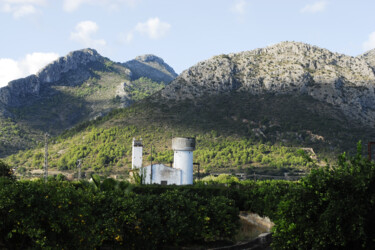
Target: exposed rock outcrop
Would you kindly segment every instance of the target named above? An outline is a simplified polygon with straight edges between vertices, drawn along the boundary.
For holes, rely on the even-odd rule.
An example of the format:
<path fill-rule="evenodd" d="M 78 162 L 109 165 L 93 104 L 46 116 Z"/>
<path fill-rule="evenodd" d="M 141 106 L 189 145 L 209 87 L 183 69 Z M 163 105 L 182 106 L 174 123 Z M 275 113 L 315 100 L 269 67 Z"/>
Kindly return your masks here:
<path fill-rule="evenodd" d="M 108 59 L 103 57 L 95 50 L 90 48 L 71 52 L 64 57 L 59 58 L 39 71 L 37 74 L 9 82 L 7 87 L 0 88 L 0 102 L 6 106 L 17 107 L 27 104 L 40 97 L 41 91 L 45 91 L 52 86 L 76 86 L 81 84 L 91 77 L 97 77 L 94 70 L 102 71 L 106 71 L 107 67 L 106 62 L 109 65 L 114 64 Z M 133 80 L 143 77 L 147 77 L 154 81 L 168 83 L 172 81 L 177 75 L 172 68 L 159 57 L 152 55 L 143 55 L 121 65 L 117 63 L 117 67 L 121 67 L 120 72 L 127 75 Z M 120 90 L 116 92 L 124 92 Z"/>
<path fill-rule="evenodd" d="M 39 96 L 40 88 L 40 82 L 39 78 L 35 75 L 32 75 L 25 78 L 20 79 L 12 81 L 7 84 L 9 85 L 5 87 L 0 89 L 0 102 L 8 106 L 17 106 L 21 104 L 21 99 L 30 96 L 35 96 L 35 97 Z"/>
<path fill-rule="evenodd" d="M 67 56 L 61 57 L 55 61 L 45 67 L 38 72 L 37 75 L 39 78 L 41 83 L 50 83 L 59 81 L 64 75 L 66 73 L 72 70 L 76 70 L 79 68 L 82 72 L 82 67 L 90 63 L 101 61 L 103 61 L 103 57 L 98 54 L 96 50 L 90 49 L 86 49 L 70 52 Z M 87 75 L 86 74 L 81 77 L 76 77 L 77 81 L 86 80 Z"/>
<path fill-rule="evenodd" d="M 146 77 L 154 81 L 159 82 L 163 82 L 167 84 L 177 77 L 177 75 L 173 69 L 167 64 L 161 58 L 154 55 L 147 54 L 145 55 L 139 56 L 134 59 L 122 64 L 131 70 L 132 74 L 131 79 L 135 80 L 141 77 Z"/>
<path fill-rule="evenodd" d="M 359 58 L 365 60 L 370 66 L 370 68 L 371 66 L 373 70 L 375 73 L 375 49 L 373 49 L 359 56 Z"/>
<path fill-rule="evenodd" d="M 52 84 L 57 85 L 65 84 L 72 85 L 80 84 L 95 74 L 86 66 L 104 61 L 104 58 L 98 54 L 94 49 L 84 49 L 69 53 L 66 57 L 61 57 L 42 69 L 35 75 L 28 76 L 28 77 L 10 81 L 7 86 L 0 89 L 0 102 L 7 106 L 16 107 L 26 104 L 30 99 L 37 99 L 40 95 L 41 90 L 44 86 L 48 86 Z"/>
<path fill-rule="evenodd" d="M 369 66 L 373 57 L 367 56 L 367 61 L 362 57 L 353 57 L 331 52 L 328 50 L 302 43 L 292 42 L 283 42 L 265 48 L 233 54 L 216 56 L 208 60 L 199 63 L 183 72 L 169 85 L 160 93 L 163 97 L 171 99 L 178 99 L 193 98 L 205 95 L 231 91 L 246 91 L 254 94 L 263 93 L 309 95 L 318 100 L 326 102 L 339 107 L 352 119 L 357 119 L 365 123 L 375 124 L 375 96 L 374 92 L 375 76 L 373 69 Z"/>

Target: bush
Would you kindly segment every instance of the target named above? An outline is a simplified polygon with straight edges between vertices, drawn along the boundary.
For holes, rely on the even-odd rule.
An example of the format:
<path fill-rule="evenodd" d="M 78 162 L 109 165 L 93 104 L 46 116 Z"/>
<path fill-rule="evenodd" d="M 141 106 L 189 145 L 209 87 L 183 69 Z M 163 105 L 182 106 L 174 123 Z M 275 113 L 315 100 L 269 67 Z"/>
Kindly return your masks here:
<path fill-rule="evenodd" d="M 362 157 L 360 144 L 358 144 L 357 156 L 349 157 L 345 154 L 341 155 L 335 166 L 313 169 L 310 175 L 301 180 L 301 184 L 294 187 L 285 200 L 279 204 L 278 217 L 275 222 L 273 241 L 273 247 L 279 249 L 325 249 L 338 248 L 357 249 L 362 248 L 375 249 L 375 230 L 374 226 L 375 218 L 375 164 Z"/>
<path fill-rule="evenodd" d="M 13 172 L 9 165 L 8 165 L 2 161 L 0 159 L 0 179 L 1 177 L 5 177 L 5 178 L 14 180 L 15 178 L 13 174 Z"/>
<path fill-rule="evenodd" d="M 39 181 L 4 182 L 4 178 L 1 182 L 2 187 L 0 191 L 0 215 L 2 219 L 0 223 L 0 246 L 6 246 L 12 249 L 42 248 L 91 249 L 102 246 L 109 246 L 134 249 L 141 246 L 145 249 L 160 248 L 166 245 L 176 246 L 198 241 L 213 241 L 223 239 L 231 239 L 235 234 L 238 224 L 238 211 L 233 200 L 223 196 L 216 196 L 206 192 L 205 197 L 188 189 L 165 189 L 161 194 L 139 194 L 132 192 L 128 183 L 120 183 L 110 179 L 103 180 L 99 187 L 84 181 L 75 183 L 51 180 L 46 183 Z"/>

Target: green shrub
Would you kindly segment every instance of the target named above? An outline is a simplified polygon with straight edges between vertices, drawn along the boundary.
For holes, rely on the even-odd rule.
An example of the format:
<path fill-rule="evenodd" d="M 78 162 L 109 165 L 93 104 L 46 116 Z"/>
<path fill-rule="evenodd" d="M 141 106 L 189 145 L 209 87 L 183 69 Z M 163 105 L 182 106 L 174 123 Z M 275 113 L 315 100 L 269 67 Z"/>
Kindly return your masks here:
<path fill-rule="evenodd" d="M 334 249 L 338 248 L 355 249 L 365 248 L 370 249 L 375 249 L 375 231 L 374 227 L 375 217 L 375 164 L 362 157 L 359 143 L 357 156 L 349 157 L 345 154 L 341 155 L 338 161 L 334 166 L 314 169 L 309 176 L 302 179 L 301 184 L 294 187 L 285 199 L 280 204 L 277 218 L 275 224 L 273 239 L 273 247 L 279 249 Z"/>
<path fill-rule="evenodd" d="M 42 181 L 27 181 L 11 182 L 0 179 L 1 188 L 0 193 L 0 215 L 2 219 L 0 223 L 0 245 L 4 245 L 12 249 L 40 248 L 91 249 L 102 246 L 109 246 L 134 249 L 141 246 L 145 249 L 160 248 L 167 245 L 176 246 L 187 244 L 197 241 L 213 241 L 223 239 L 231 239 L 234 235 L 238 226 L 238 211 L 233 200 L 220 195 L 212 195 L 207 189 L 196 193 L 200 188 L 193 189 L 173 188 L 165 189 L 161 192 L 153 194 L 149 191 L 142 194 L 131 192 L 132 188 L 128 183 L 118 182 L 112 179 L 106 179 L 97 186 L 84 181 L 73 183 L 62 181 L 49 180 L 46 184 Z"/>
<path fill-rule="evenodd" d="M 2 161 L 0 159 L 0 178 L 3 177 L 8 178 L 6 179 L 11 179 L 13 180 L 15 178 L 13 174 L 13 172 L 9 165 L 8 165 Z"/>

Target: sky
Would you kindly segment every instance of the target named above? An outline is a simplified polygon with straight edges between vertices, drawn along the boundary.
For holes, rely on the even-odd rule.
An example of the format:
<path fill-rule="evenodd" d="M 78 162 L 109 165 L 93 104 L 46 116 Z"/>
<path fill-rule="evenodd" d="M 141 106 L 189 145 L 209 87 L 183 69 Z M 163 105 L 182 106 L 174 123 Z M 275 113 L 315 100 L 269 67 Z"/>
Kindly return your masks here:
<path fill-rule="evenodd" d="M 9 81 L 33 74 L 52 61 L 73 51 L 89 47 L 95 49 L 103 56 L 117 62 L 125 62 L 143 54 L 153 54 L 159 56 L 179 73 L 200 61 L 208 59 L 215 55 L 252 50 L 285 41 L 295 41 L 307 43 L 351 56 L 357 56 L 375 47 L 375 0 L 369 0 L 197 0 L 0 0 L 0 87 L 6 86 Z"/>

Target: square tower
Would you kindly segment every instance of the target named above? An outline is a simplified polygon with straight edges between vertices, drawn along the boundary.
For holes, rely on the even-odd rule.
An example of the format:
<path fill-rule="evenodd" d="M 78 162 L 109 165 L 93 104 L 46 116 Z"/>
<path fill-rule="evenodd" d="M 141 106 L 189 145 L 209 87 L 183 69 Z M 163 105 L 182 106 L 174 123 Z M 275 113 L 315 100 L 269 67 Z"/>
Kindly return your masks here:
<path fill-rule="evenodd" d="M 134 137 L 133 139 L 132 146 L 132 169 L 138 169 L 142 167 L 142 160 L 143 148 L 142 139 L 138 140 L 137 141 Z"/>

